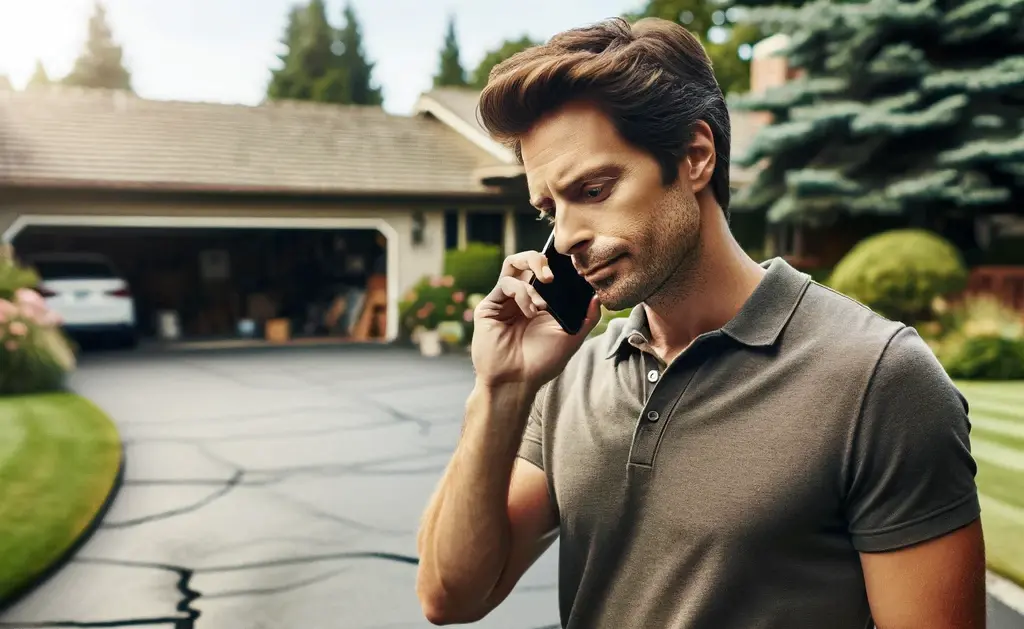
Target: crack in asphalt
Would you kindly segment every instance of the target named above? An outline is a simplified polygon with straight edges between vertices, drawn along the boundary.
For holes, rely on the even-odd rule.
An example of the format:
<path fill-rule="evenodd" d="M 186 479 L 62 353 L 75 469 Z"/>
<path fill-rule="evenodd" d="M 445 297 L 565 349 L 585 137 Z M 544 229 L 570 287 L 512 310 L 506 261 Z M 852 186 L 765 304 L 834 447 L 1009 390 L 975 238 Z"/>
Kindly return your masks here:
<path fill-rule="evenodd" d="M 146 516 L 113 522 L 105 521 L 100 525 L 100 529 L 118 529 L 136 526 L 193 512 L 210 504 L 227 494 L 237 486 L 244 475 L 244 471 L 238 470 L 231 478 L 227 480 L 221 488 L 196 503 L 187 506 L 160 512 Z"/>

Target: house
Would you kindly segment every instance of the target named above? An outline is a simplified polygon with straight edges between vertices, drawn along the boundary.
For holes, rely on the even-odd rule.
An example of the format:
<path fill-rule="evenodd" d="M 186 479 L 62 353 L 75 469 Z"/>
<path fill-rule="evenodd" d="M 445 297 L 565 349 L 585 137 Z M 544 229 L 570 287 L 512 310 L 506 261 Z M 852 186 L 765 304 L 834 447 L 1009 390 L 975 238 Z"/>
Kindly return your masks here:
<path fill-rule="evenodd" d="M 351 266 L 366 271 L 368 257 L 384 255 L 387 303 L 383 339 L 394 339 L 398 332 L 397 306 L 401 295 L 425 275 L 442 272 L 445 251 L 478 241 L 500 245 L 506 253 L 543 245 L 548 229 L 529 205 L 523 170 L 511 151 L 491 139 L 477 121 L 477 91 L 439 88 L 421 96 L 411 116 L 391 115 L 377 108 L 297 102 L 269 102 L 254 106 L 144 100 L 127 93 L 56 86 L 18 91 L 0 88 L 0 241 L 12 243 L 20 256 L 42 251 L 98 251 L 111 257 L 130 278 L 140 304 L 144 332 L 155 333 L 157 312 L 182 311 L 186 337 L 234 335 L 239 319 L 252 318 L 254 296 L 260 296 L 262 317 L 286 316 L 299 320 L 314 288 L 298 290 L 311 280 Z M 753 173 L 734 167 L 734 185 L 743 185 Z M 386 243 L 383 255 L 375 248 L 381 236 Z M 745 130 L 746 117 L 733 126 Z"/>

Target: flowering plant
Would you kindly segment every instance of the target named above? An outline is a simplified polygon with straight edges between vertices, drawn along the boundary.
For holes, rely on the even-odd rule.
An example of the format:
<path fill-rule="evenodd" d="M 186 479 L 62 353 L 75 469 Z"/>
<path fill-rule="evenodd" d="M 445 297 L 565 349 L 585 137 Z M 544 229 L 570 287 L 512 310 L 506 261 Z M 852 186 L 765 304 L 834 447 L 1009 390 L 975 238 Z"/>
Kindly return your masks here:
<path fill-rule="evenodd" d="M 448 276 L 427 276 L 405 295 L 400 305 L 400 313 L 402 324 L 407 333 L 419 327 L 429 330 L 435 330 L 442 321 L 463 321 L 465 313 L 469 306 L 466 293 L 454 285 L 454 277 Z"/>
<path fill-rule="evenodd" d="M 59 328 L 62 319 L 48 307 L 42 297 L 30 288 L 19 288 L 14 291 L 13 300 L 0 298 L 0 394 L 19 394 L 52 390 L 59 388 L 67 372 L 74 368 L 75 362 L 74 354 Z"/>

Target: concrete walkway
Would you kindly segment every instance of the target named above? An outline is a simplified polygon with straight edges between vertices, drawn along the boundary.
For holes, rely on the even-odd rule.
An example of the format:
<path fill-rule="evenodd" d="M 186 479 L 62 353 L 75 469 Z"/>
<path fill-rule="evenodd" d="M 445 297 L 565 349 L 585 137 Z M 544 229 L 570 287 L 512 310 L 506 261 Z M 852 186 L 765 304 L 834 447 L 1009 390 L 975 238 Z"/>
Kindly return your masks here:
<path fill-rule="evenodd" d="M 66 568 L 0 619 L 0 627 L 132 627 L 177 629 L 387 629 L 427 627 L 414 595 L 415 531 L 420 514 L 458 438 L 464 401 L 471 385 L 471 367 L 464 356 L 425 360 L 410 352 L 383 347 L 350 346 L 204 352 L 140 352 L 87 357 L 72 386 L 99 404 L 116 420 L 127 443 L 126 484 L 99 531 Z M 556 552 L 553 548 L 534 566 L 508 600 L 476 628 L 551 629 L 557 628 Z M 990 629 L 1024 629 L 1024 618 L 992 599 Z"/>

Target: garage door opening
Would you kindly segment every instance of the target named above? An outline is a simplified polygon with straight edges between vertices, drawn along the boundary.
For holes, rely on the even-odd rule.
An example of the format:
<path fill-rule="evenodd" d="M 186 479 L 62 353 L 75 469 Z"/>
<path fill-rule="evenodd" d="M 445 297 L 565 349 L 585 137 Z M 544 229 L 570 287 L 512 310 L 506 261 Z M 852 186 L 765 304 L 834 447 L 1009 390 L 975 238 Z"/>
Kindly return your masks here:
<path fill-rule="evenodd" d="M 199 341 L 254 338 L 280 342 L 305 339 L 346 339 L 364 341 L 391 339 L 390 295 L 388 238 L 379 228 L 352 228 L 233 226 L 204 226 L 189 227 L 27 224 L 11 237 L 17 257 L 27 262 L 54 256 L 106 257 L 128 283 L 135 313 L 135 328 L 141 339 Z"/>

